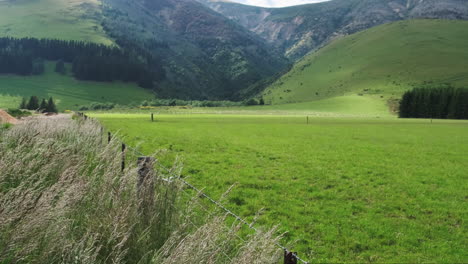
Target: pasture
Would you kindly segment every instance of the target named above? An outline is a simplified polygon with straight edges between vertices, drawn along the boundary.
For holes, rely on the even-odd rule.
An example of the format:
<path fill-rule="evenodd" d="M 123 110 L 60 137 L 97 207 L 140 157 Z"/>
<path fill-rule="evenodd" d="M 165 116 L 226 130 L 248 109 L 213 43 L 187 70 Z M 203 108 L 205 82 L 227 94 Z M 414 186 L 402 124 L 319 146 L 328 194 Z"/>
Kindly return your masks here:
<path fill-rule="evenodd" d="M 312 262 L 438 262 L 451 263 L 468 261 L 467 217 L 468 169 L 468 121 L 400 120 L 392 117 L 382 118 L 310 118 L 307 125 L 305 116 L 287 115 L 187 114 L 156 114 L 156 122 L 151 122 L 149 113 L 139 114 L 96 113 L 91 115 L 100 120 L 106 128 L 119 134 L 126 142 L 148 155 L 164 148 L 159 155 L 162 162 L 169 166 L 176 156 L 182 158 L 184 165 L 183 174 L 194 184 L 216 199 L 220 199 L 226 190 L 235 185 L 224 203 L 235 212 L 250 220 L 260 211 L 256 226 L 270 227 L 279 224 L 281 231 L 288 231 L 283 240 Z"/>
<path fill-rule="evenodd" d="M 35 95 L 41 98 L 47 98 L 51 96 L 56 100 L 59 111 L 72 110 L 78 110 L 78 106 L 88 105 L 92 103 L 113 103 L 125 105 L 132 103 L 139 103 L 154 96 L 151 92 L 139 87 L 135 84 L 119 82 L 107 83 L 75 80 L 71 74 L 71 66 L 67 65 L 68 71 L 68 75 L 62 75 L 54 72 L 55 63 L 51 62 L 46 62 L 45 67 L 45 71 L 42 75 L 28 76 L 6 75 L 0 75 L 0 108 L 13 108 L 18 107 L 21 101 L 22 97 L 28 97 Z"/>
<path fill-rule="evenodd" d="M 468 53 L 466 47 L 468 43 L 468 22 L 452 20 L 406 20 L 382 25 L 337 39 L 316 52 L 312 52 L 300 60 L 288 73 L 284 75 L 263 92 L 265 100 L 274 104 L 281 104 L 295 102 L 304 102 L 351 94 L 362 94 L 382 96 L 386 100 L 399 97 L 405 91 L 424 82 L 443 83 L 450 83 L 457 87 L 464 87 L 468 85 L 467 63 Z"/>
<path fill-rule="evenodd" d="M 100 43 L 109 45 L 114 43 L 105 33 L 99 21 L 100 15 L 97 8 L 99 2 L 95 0 L 71 0 L 67 1 L 59 0 L 40 0 L 28 1 L 21 0 L 17 1 L 0 1 L 0 35 L 15 37 L 54 38 L 70 40 L 77 40 Z"/>

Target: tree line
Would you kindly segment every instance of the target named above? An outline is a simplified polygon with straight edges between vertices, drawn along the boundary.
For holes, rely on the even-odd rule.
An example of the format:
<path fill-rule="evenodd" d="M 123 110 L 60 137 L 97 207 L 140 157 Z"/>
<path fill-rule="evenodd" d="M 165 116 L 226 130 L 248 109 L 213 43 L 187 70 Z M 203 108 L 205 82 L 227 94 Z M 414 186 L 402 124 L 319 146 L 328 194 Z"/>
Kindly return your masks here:
<path fill-rule="evenodd" d="M 434 87 L 428 87 L 430 86 L 416 88 L 410 91 L 407 91 L 403 96 L 400 105 L 399 114 L 400 118 L 423 118 L 446 119 L 468 119 L 468 89 L 462 88 L 455 88 L 449 85 Z"/>
<path fill-rule="evenodd" d="M 40 100 L 37 96 L 31 96 L 28 101 L 26 98 L 21 99 L 23 100 L 22 101 L 19 106 L 19 109 L 24 109 L 38 111 L 53 113 L 58 113 L 58 110 L 52 97 L 51 96 L 48 100 L 44 99 Z"/>
<path fill-rule="evenodd" d="M 153 88 L 153 83 L 165 79 L 165 72 L 161 65 L 160 61 L 149 53 L 142 49 L 127 43 L 122 48 L 80 41 L 48 39 L 22 38 L 20 39 L 8 37 L 4 37 L 0 39 L 0 73 L 26 75 L 37 74 L 41 74 L 44 68 L 43 64 L 43 60 L 49 60 L 72 64 L 72 72 L 76 78 L 81 80 L 104 81 L 112 81 L 116 80 L 128 82 L 136 82 L 141 86 L 145 88 Z"/>

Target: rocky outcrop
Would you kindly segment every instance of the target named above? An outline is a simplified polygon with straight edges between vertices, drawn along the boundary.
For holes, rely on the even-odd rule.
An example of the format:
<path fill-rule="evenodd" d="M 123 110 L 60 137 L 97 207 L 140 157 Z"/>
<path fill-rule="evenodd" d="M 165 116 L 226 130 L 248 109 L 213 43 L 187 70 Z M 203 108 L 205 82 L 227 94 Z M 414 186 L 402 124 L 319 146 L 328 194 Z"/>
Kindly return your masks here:
<path fill-rule="evenodd" d="M 328 2 L 292 7 L 271 9 L 209 0 L 197 0 L 245 27 L 278 48 L 288 57 L 292 59 L 297 59 L 327 43 L 332 39 L 338 36 L 350 34 L 382 24 L 395 21 L 414 18 L 463 19 L 468 19 L 468 1 L 464 0 L 333 0 Z"/>

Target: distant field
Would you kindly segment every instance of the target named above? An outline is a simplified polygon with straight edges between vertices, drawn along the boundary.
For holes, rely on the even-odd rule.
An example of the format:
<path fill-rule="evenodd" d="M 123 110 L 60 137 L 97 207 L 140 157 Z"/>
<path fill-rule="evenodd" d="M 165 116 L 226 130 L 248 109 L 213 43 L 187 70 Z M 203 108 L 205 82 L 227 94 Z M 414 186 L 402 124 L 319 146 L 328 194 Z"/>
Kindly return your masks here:
<path fill-rule="evenodd" d="M 369 96 L 348 95 L 308 102 L 276 105 L 252 106 L 226 107 L 196 107 L 192 108 L 188 106 L 183 106 L 169 107 L 165 106 L 157 107 L 145 107 L 128 109 L 115 109 L 111 111 L 114 113 L 129 113 L 138 114 L 145 113 L 149 115 L 150 113 L 163 114 L 227 114 L 250 115 L 294 115 L 306 117 L 366 117 L 379 118 L 396 116 L 390 112 L 389 108 L 384 99 L 374 96 Z"/>
<path fill-rule="evenodd" d="M 47 98 L 51 96 L 55 98 L 60 111 L 69 110 L 77 110 L 78 106 L 87 105 L 93 102 L 111 102 L 126 105 L 133 102 L 138 104 L 147 99 L 155 97 L 152 93 L 133 84 L 117 82 L 113 83 L 103 83 L 97 82 L 79 81 L 70 76 L 63 76 L 54 72 L 55 64 L 51 62 L 46 64 L 46 71 L 43 75 L 26 77 L 13 75 L 0 75 L 0 108 L 18 107 L 21 101 L 22 97 L 29 97 L 33 95 L 37 95 L 41 98 Z"/>
<path fill-rule="evenodd" d="M 468 261 L 468 241 L 466 234 L 468 179 L 468 121 L 456 121 L 400 120 L 393 118 L 311 118 L 308 126 L 303 116 L 266 115 L 220 115 L 210 114 L 156 115 L 157 122 L 151 123 L 148 114 L 102 114 L 94 114 L 109 130 L 120 133 L 128 144 L 139 147 L 142 152 L 149 154 L 161 149 L 167 149 L 168 154 L 161 157 L 162 162 L 169 164 L 176 155 L 184 159 L 184 175 L 190 175 L 189 180 L 217 199 L 232 185 L 237 184 L 225 202 L 234 211 L 251 220 L 258 210 L 264 209 L 258 221 L 259 226 L 281 225 L 281 231 L 289 230 L 285 240 L 298 242 L 294 248 L 313 262 L 381 262 L 406 263 L 411 262 L 464 263 Z"/>
<path fill-rule="evenodd" d="M 383 99 L 398 98 L 406 90 L 425 81 L 440 83 L 450 83 L 456 86 L 468 86 L 468 21 L 442 20 L 408 20 L 380 26 L 338 39 L 318 51 L 308 55 L 295 65 L 291 71 L 283 76 L 264 92 L 264 97 L 268 103 L 280 104 L 311 101 L 350 94 L 361 94 L 382 95 Z"/>
<path fill-rule="evenodd" d="M 99 4 L 97 0 L 19 0 L 11 1 L 8 0 L 4 1 L 0 1 L 0 36 L 24 37 L 51 38 L 74 40 L 80 40 L 106 44 L 111 44 L 114 42 L 107 37 L 98 20 L 99 12 L 98 8 L 96 8 Z M 90 12 L 85 11 L 90 9 Z"/>

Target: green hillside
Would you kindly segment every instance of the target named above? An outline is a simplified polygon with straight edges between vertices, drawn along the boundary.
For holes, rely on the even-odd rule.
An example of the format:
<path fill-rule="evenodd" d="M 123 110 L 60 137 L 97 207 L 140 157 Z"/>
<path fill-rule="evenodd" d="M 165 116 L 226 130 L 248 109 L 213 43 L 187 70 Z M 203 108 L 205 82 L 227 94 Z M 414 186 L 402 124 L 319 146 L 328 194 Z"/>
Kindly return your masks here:
<path fill-rule="evenodd" d="M 369 96 L 380 98 L 383 103 L 391 98 L 399 97 L 401 93 L 416 84 L 427 82 L 450 83 L 457 86 L 468 85 L 468 28 L 468 21 L 432 20 L 408 20 L 384 25 L 336 40 L 329 45 L 314 53 L 308 55 L 294 66 L 292 70 L 278 80 L 264 91 L 263 95 L 267 103 L 280 104 L 304 102 L 346 95 L 354 95 Z"/>
<path fill-rule="evenodd" d="M 65 1 L 61 0 L 18 0 L 14 1 L 10 0 L 0 0 L 0 36 L 25 37 L 48 38 L 54 38 L 72 40 L 80 40 L 108 44 L 113 42 L 107 37 L 100 24 L 100 12 L 98 8 L 99 2 L 95 0 L 69 0 Z"/>
<path fill-rule="evenodd" d="M 56 99 L 59 110 L 76 110 L 78 106 L 87 105 L 94 102 L 110 102 L 120 104 L 128 104 L 134 102 L 139 103 L 149 98 L 153 98 L 153 94 L 149 91 L 139 87 L 135 84 L 124 83 L 120 82 L 108 83 L 81 81 L 75 79 L 70 76 L 63 76 L 54 72 L 55 63 L 47 63 L 44 75 L 32 76 L 0 75 L 0 108 L 18 107 L 22 97 L 28 97 L 32 95 L 36 95 L 42 98 L 51 96 Z"/>

